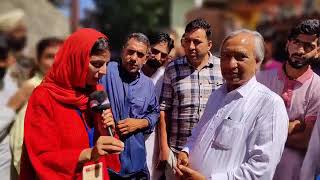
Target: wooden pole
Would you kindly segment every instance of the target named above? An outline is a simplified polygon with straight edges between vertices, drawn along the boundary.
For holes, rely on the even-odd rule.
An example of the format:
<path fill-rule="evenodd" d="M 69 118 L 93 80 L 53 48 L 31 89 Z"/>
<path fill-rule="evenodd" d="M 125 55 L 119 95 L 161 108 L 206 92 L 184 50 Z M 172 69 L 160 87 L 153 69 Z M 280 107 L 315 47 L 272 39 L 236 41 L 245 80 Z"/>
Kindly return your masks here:
<path fill-rule="evenodd" d="M 79 27 L 79 0 L 71 0 L 70 15 L 70 20 L 71 32 L 75 32 Z"/>

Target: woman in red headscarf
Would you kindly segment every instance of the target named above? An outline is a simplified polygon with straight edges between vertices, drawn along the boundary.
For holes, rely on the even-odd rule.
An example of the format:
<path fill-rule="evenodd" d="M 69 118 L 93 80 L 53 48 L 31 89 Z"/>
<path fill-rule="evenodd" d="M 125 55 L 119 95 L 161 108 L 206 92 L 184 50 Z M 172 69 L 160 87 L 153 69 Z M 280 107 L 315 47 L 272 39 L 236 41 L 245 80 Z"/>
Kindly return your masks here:
<path fill-rule="evenodd" d="M 90 177 L 90 173 L 97 175 L 97 165 L 91 166 L 87 164 L 97 163 L 102 160 L 112 160 L 112 155 L 105 155 L 109 153 L 120 153 L 123 149 L 123 143 L 117 139 L 110 136 L 99 136 L 93 143 L 93 122 L 90 118 L 92 113 L 88 107 L 88 95 L 97 88 L 97 82 L 106 72 L 106 64 L 110 58 L 110 52 L 108 42 L 106 36 L 92 29 L 82 29 L 70 35 L 56 55 L 54 64 L 40 85 L 33 92 L 29 100 L 25 118 L 25 134 L 24 145 L 25 145 L 21 167 L 21 174 L 20 179 L 84 179 Z M 112 116 L 110 111 L 102 113 L 102 117 L 108 126 L 113 124 Z M 104 179 L 108 179 L 107 171 L 104 164 L 102 171 Z"/>

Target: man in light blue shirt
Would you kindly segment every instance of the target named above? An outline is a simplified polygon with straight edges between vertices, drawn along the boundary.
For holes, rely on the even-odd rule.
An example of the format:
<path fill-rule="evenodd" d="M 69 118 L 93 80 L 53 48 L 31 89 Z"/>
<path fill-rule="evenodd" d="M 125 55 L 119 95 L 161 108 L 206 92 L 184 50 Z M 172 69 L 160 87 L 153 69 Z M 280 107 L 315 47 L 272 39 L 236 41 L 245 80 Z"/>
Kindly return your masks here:
<path fill-rule="evenodd" d="M 143 33 L 132 33 L 127 38 L 127 40 L 122 50 L 121 58 L 121 62 L 110 62 L 108 65 L 108 71 L 106 76 L 102 78 L 102 84 L 106 87 L 117 128 L 120 138 L 125 144 L 124 151 L 120 154 L 121 168 L 120 173 L 112 172 L 110 170 L 110 179 L 129 179 L 133 178 L 140 179 L 149 179 L 149 174 L 146 162 L 146 155 L 144 135 L 152 132 L 159 118 L 159 106 L 153 83 L 148 77 L 143 74 L 140 70 L 147 59 L 147 54 L 149 51 L 150 44 L 148 39 Z"/>

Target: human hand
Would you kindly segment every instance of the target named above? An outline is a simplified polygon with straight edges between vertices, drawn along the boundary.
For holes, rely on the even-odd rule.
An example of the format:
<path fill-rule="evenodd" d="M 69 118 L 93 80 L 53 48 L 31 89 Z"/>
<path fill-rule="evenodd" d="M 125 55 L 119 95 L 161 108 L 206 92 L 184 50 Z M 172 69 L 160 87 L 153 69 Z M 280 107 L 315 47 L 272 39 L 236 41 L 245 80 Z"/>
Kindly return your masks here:
<path fill-rule="evenodd" d="M 103 111 L 101 115 L 102 119 L 103 126 L 104 128 L 111 127 L 113 130 L 115 127 L 115 123 L 112 113 L 111 109 L 107 109 Z"/>
<path fill-rule="evenodd" d="M 28 100 L 28 99 L 32 93 L 34 86 L 31 85 L 27 83 L 24 83 L 20 89 L 12 96 L 10 98 L 8 101 L 7 106 L 15 111 L 16 111 L 22 107 Z"/>
<path fill-rule="evenodd" d="M 199 172 L 192 169 L 188 167 L 181 165 L 180 165 L 177 167 L 179 171 L 177 171 L 180 176 L 183 176 L 183 179 L 190 180 L 205 180 L 205 176 L 204 176 L 200 173 Z"/>
<path fill-rule="evenodd" d="M 140 129 L 142 129 L 148 127 L 149 123 L 146 119 L 141 119 L 127 118 L 123 120 L 120 120 L 117 124 L 117 128 L 118 128 L 121 135 L 126 135 L 130 133 L 132 133 Z"/>
<path fill-rule="evenodd" d="M 306 123 L 304 121 L 300 121 L 300 123 L 296 124 L 292 131 L 292 135 L 294 133 L 300 132 L 303 132 L 304 131 L 306 127 Z"/>
<path fill-rule="evenodd" d="M 7 104 L 7 107 L 11 108 L 12 110 L 17 111 L 22 105 L 25 101 L 20 99 L 16 96 L 12 96 L 9 100 Z"/>
<path fill-rule="evenodd" d="M 292 135 L 290 134 L 294 133 L 294 131 L 297 125 L 298 127 L 301 123 L 301 121 L 297 120 L 292 120 L 294 121 L 290 121 L 289 124 L 288 131 L 288 135 Z"/>
<path fill-rule="evenodd" d="M 108 154 L 119 154 L 124 148 L 124 143 L 121 141 L 113 137 L 109 136 L 100 136 L 97 141 L 95 145 L 92 150 L 91 156 L 91 160 L 96 160 L 101 156 Z"/>
<path fill-rule="evenodd" d="M 186 152 L 182 151 L 178 154 L 177 161 L 177 168 L 179 165 L 188 166 L 189 164 L 188 154 Z"/>
<path fill-rule="evenodd" d="M 315 60 L 319 58 L 320 54 L 320 47 L 318 47 L 316 48 L 302 56 L 302 58 L 307 59 L 311 59 Z"/>

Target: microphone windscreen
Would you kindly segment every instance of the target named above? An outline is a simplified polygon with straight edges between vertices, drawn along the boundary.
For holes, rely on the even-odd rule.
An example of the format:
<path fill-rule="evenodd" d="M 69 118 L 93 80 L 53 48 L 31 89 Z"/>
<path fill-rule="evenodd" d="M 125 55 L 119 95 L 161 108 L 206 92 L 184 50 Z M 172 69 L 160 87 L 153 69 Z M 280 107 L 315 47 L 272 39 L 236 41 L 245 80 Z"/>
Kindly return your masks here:
<path fill-rule="evenodd" d="M 101 111 L 110 108 L 110 103 L 106 92 L 104 91 L 95 91 L 89 95 L 90 108 L 95 111 Z"/>
<path fill-rule="evenodd" d="M 96 100 L 100 103 L 104 101 L 107 97 L 107 95 L 105 91 L 96 91 L 92 92 L 89 96 L 90 100 Z"/>

